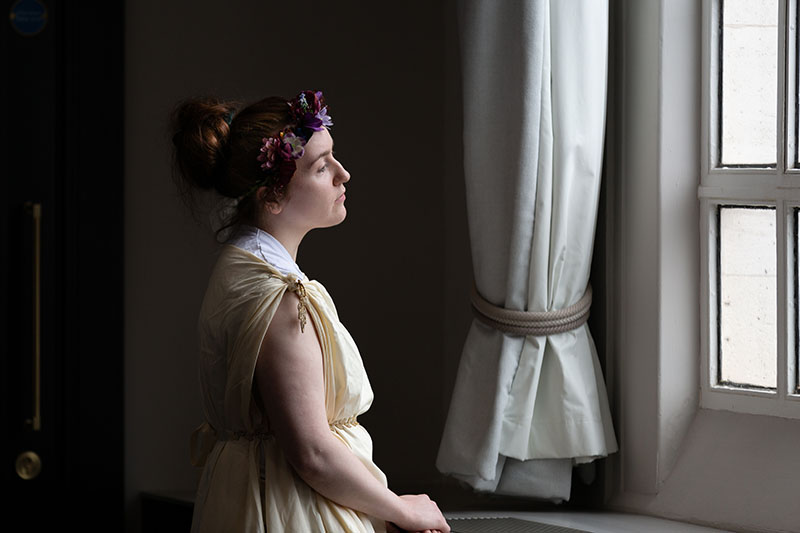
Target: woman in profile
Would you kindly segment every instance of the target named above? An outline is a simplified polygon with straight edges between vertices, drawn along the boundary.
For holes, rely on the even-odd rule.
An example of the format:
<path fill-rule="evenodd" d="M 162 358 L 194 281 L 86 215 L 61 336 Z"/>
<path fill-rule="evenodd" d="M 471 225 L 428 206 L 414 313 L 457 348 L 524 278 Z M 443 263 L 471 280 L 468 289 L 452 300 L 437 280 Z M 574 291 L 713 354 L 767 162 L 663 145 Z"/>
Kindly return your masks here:
<path fill-rule="evenodd" d="M 436 504 L 425 495 L 397 495 L 388 489 L 385 476 L 373 462 L 370 436 L 357 419 L 371 404 L 373 396 L 356 344 L 339 320 L 331 297 L 320 283 L 306 277 L 295 262 L 302 239 L 312 229 L 334 226 L 346 219 L 345 186 L 351 176 L 334 156 L 330 117 L 321 92 L 306 91 L 289 101 L 279 97 L 269 97 L 238 110 L 236 105 L 207 99 L 185 101 L 173 112 L 172 123 L 175 168 L 179 183 L 191 190 L 213 190 L 237 203 L 228 227 L 232 229 L 211 275 L 199 316 L 200 382 L 206 422 L 192 434 L 192 463 L 204 466 L 196 497 L 192 532 L 295 532 L 450 531 Z"/>

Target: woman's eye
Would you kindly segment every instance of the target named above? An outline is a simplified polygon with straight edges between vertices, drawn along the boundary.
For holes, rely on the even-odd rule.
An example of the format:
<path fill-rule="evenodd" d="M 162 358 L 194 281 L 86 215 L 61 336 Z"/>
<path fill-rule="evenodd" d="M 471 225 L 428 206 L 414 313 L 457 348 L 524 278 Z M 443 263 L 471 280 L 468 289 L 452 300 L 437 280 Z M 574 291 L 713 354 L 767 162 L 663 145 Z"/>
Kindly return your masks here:
<path fill-rule="evenodd" d="M 326 171 L 324 170 L 327 170 L 328 165 L 324 165 L 319 168 L 318 173 L 322 173 Z"/>

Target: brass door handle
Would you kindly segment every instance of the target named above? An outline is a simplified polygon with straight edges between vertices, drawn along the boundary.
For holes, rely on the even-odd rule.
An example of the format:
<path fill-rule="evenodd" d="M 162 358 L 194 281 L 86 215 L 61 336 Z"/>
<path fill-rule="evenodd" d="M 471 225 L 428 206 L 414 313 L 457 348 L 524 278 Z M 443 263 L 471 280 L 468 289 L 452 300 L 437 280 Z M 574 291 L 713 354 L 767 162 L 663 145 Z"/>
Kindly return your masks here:
<path fill-rule="evenodd" d="M 26 419 L 26 424 L 36 431 L 41 431 L 41 227 L 42 207 L 41 203 L 26 202 L 25 211 L 31 215 L 33 223 L 33 270 L 32 274 L 33 294 L 33 309 L 32 322 L 33 326 L 32 353 L 33 373 L 32 377 L 33 401 L 33 412 L 31 418 Z"/>

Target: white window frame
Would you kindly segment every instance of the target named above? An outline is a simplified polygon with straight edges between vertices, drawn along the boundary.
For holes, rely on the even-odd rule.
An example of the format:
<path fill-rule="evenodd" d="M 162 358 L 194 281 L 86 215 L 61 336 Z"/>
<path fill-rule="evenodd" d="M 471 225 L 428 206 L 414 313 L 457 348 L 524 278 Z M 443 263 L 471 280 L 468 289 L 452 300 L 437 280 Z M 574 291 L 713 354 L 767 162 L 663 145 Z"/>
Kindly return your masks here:
<path fill-rule="evenodd" d="M 796 133 L 783 126 L 795 123 L 796 76 L 787 76 L 787 72 L 794 72 L 796 46 L 786 44 L 795 42 L 796 24 L 787 25 L 787 21 L 797 21 L 797 0 L 779 0 L 778 41 L 777 168 L 717 168 L 718 110 L 718 53 L 720 0 L 705 0 L 703 4 L 702 112 L 701 136 L 702 142 L 701 177 L 698 195 L 700 203 L 701 281 L 701 384 L 700 405 L 705 408 L 800 419 L 800 394 L 796 394 L 796 339 L 795 276 L 791 274 L 797 271 L 794 246 L 791 241 L 795 236 L 793 209 L 800 208 L 800 168 L 791 168 L 788 159 L 795 149 Z M 777 276 L 777 387 L 775 391 L 720 386 L 712 383 L 718 358 L 717 333 L 718 316 L 717 279 L 717 214 L 719 205 L 771 206 L 775 208 L 776 216 Z"/>

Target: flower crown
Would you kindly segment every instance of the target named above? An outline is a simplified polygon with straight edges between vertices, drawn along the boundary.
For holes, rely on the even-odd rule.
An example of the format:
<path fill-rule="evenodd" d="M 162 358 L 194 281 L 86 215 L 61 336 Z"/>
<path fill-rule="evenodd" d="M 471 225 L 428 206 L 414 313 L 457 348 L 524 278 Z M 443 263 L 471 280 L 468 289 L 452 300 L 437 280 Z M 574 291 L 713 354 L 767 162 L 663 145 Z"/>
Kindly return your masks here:
<path fill-rule="evenodd" d="M 288 103 L 290 109 L 291 123 L 274 136 L 262 139 L 262 144 L 257 160 L 261 163 L 260 167 L 267 175 L 254 186 L 253 190 L 265 185 L 270 185 L 279 191 L 287 185 L 296 169 L 295 161 L 304 155 L 304 148 L 314 132 L 327 128 L 333 125 L 331 118 L 327 112 L 322 91 L 309 91 L 302 92 Z"/>

